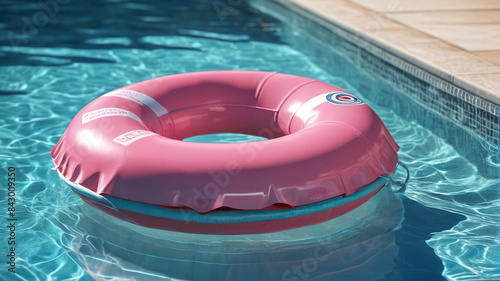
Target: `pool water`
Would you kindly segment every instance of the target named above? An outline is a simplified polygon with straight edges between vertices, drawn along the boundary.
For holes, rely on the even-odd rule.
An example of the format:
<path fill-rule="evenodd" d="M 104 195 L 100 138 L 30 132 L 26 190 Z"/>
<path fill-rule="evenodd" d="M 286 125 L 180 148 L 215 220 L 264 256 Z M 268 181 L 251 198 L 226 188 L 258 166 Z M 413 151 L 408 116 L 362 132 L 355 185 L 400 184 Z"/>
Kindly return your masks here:
<path fill-rule="evenodd" d="M 16 168 L 16 254 L 15 274 L 7 271 L 7 236 L 3 234 L 0 280 L 396 280 L 500 280 L 500 231 L 500 186 L 498 150 L 441 117 L 429 112 L 354 67 L 347 67 L 334 75 L 321 68 L 305 55 L 286 43 L 283 37 L 284 24 L 250 8 L 242 1 L 139 1 L 47 1 L 45 6 L 33 1 L 6 0 L 0 4 L 3 14 L 0 20 L 0 138 L 0 162 L 6 183 L 8 167 Z M 411 180 L 404 192 L 395 194 L 387 188 L 355 211 L 319 225 L 270 234 L 233 236 L 195 235 L 147 229 L 126 223 L 100 213 L 88 206 L 59 180 L 50 158 L 50 150 L 58 140 L 71 120 L 82 107 L 104 93 L 128 84 L 160 76 L 186 72 L 223 69 L 275 71 L 309 77 L 341 87 L 357 95 L 376 110 L 401 148 L 399 157 L 410 168 Z M 244 136 L 203 136 L 202 142 L 226 142 L 255 140 Z M 359 91 L 348 77 L 371 80 L 375 94 Z M 7 222 L 7 188 L 0 199 L 3 224 Z M 349 66 L 349 59 L 332 52 L 339 65 Z M 404 173 L 399 169 L 394 180 L 403 181 Z"/>
<path fill-rule="evenodd" d="M 184 139 L 183 141 L 202 143 L 240 143 L 258 141 L 266 140 L 267 138 L 256 136 L 244 134 L 234 133 L 215 133 L 213 134 L 208 134 L 195 136 Z"/>

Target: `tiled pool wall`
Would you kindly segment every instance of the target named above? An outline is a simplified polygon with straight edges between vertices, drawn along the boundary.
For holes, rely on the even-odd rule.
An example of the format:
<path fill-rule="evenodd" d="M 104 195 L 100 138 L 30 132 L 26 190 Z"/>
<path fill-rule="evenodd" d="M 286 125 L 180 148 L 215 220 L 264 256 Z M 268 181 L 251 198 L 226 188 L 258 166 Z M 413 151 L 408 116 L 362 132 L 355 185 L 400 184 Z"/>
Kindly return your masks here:
<path fill-rule="evenodd" d="M 395 89 L 411 99 L 410 104 L 407 99 L 400 100 L 396 106 L 388 106 L 404 118 L 417 118 L 415 121 L 429 129 L 449 142 L 458 149 L 469 146 L 462 152 L 471 151 L 469 145 L 477 142 L 475 138 L 479 137 L 487 143 L 489 153 L 493 152 L 498 155 L 500 140 L 500 106 L 479 97 L 435 76 L 428 72 L 407 62 L 402 58 L 398 57 L 334 24 L 323 20 L 297 7 L 285 5 L 275 1 L 257 0 L 249 0 L 249 4 L 255 8 L 279 19 L 297 31 L 285 30 L 285 41 L 309 57 L 318 65 L 333 74 L 340 74 L 362 92 L 368 92 L 373 91 L 373 83 L 359 78 L 359 74 L 341 72 L 343 62 L 331 54 L 336 52 L 375 79 L 383 81 L 389 92 Z M 453 129 L 447 126 L 436 127 L 434 114 L 446 118 Z M 392 101 L 377 101 L 377 93 L 369 95 L 372 102 L 385 103 Z M 300 36 L 289 33 L 303 32 Z M 485 155 L 468 155 L 477 158 Z M 456 129 L 457 125 L 464 130 Z M 317 41 L 312 44 L 310 40 Z"/>

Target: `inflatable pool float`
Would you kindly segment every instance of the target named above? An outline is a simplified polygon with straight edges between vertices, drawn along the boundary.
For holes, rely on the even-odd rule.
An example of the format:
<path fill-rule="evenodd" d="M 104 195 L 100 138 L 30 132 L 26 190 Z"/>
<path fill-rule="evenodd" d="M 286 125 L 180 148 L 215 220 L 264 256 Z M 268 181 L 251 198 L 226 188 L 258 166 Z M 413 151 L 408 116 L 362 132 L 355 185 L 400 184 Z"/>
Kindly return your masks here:
<path fill-rule="evenodd" d="M 129 85 L 110 92 L 94 100 L 77 114 L 51 152 L 57 171 L 66 184 L 90 205 L 118 218 L 143 226 L 175 231 L 211 234 L 241 234 L 274 232 L 319 223 L 344 214 L 364 203 L 388 183 L 397 166 L 399 148 L 376 113 L 358 97 L 339 88 L 313 79 L 284 74 L 253 71 L 209 71 L 166 76 Z M 221 132 L 246 134 L 266 137 L 264 141 L 224 144 L 187 142 L 182 140 L 193 136 Z"/>

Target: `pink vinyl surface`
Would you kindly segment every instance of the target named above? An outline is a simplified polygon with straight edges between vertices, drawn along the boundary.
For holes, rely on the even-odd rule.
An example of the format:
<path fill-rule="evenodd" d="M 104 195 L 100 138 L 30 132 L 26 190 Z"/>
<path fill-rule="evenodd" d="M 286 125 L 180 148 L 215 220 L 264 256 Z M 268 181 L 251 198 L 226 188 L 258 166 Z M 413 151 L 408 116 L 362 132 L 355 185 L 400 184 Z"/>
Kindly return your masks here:
<path fill-rule="evenodd" d="M 51 152 L 55 165 L 62 176 L 72 183 L 79 184 L 96 193 L 148 204 L 170 207 L 187 207 L 203 213 L 222 207 L 247 210 L 259 210 L 274 205 L 300 206 L 339 196 L 347 196 L 373 181 L 381 175 L 393 173 L 398 161 L 398 147 L 380 119 L 369 106 L 344 90 L 316 80 L 285 74 L 251 71 L 211 71 L 166 76 L 129 85 L 99 97 L 79 112 Z M 181 140 L 196 135 L 220 132 L 241 133 L 264 136 L 270 140 L 256 142 L 223 144 L 185 142 Z"/>
<path fill-rule="evenodd" d="M 184 232 L 202 234 L 234 235 L 245 234 L 253 234 L 273 232 L 312 225 L 326 221 L 344 214 L 358 207 L 369 200 L 372 197 L 383 187 L 379 187 L 378 189 L 367 195 L 355 201 L 350 202 L 334 208 L 301 216 L 288 218 L 284 218 L 277 220 L 267 220 L 247 222 L 243 221 L 236 223 L 203 223 L 184 220 L 179 220 L 160 217 L 132 211 L 125 209 L 118 209 L 118 212 L 106 207 L 79 194 L 80 197 L 93 207 L 117 218 L 125 220 L 142 226 L 172 231 Z"/>

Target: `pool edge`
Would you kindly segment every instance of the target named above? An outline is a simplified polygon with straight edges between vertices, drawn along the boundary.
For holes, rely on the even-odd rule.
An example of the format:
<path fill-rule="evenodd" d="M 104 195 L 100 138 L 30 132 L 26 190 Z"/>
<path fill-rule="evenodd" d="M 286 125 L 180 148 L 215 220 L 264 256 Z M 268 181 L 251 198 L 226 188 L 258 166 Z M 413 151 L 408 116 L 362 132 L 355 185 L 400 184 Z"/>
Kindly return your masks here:
<path fill-rule="evenodd" d="M 307 13 L 308 19 L 324 25 L 330 23 L 380 48 L 389 53 L 414 65 L 447 82 L 463 89 L 475 95 L 500 106 L 500 65 L 496 65 L 484 59 L 411 27 L 401 24 L 382 14 L 370 10 L 355 3 L 344 0 L 318 0 L 314 1 L 296 0 L 271 0 L 285 6 L 297 12 L 297 8 L 306 13 L 301 13 L 304 17 Z M 472 67 L 467 67 L 467 71 L 453 67 L 447 64 L 448 60 L 434 57 L 437 53 L 443 53 L 452 54 L 454 60 L 464 68 L 463 64 L 468 63 Z M 405 33 L 408 38 L 403 38 L 396 36 Z M 426 53 L 429 47 L 434 51 Z M 408 45 L 412 44 L 410 51 Z M 487 79 L 479 79 L 486 76 Z M 260 0 L 252 0 L 257 2 Z"/>
<path fill-rule="evenodd" d="M 470 83 L 464 76 L 484 77 L 484 73 L 455 75 L 449 72 L 435 62 L 428 62 L 415 55 L 408 55 L 404 46 L 398 46 L 382 40 L 374 35 L 395 32 L 403 34 L 410 30 L 412 34 L 425 37 L 415 40 L 424 40 L 428 46 L 438 42 L 438 48 L 443 47 L 446 43 L 388 19 L 381 19 L 381 15 L 346 0 L 318 0 L 314 1 L 292 0 L 248 0 L 251 6 L 305 32 L 316 39 L 328 45 L 331 34 L 339 36 L 374 57 L 434 87 L 436 92 L 431 95 L 427 93 L 411 93 L 406 96 L 427 108 L 450 120 L 454 123 L 470 131 L 496 147 L 500 142 L 500 66 L 487 64 L 489 69 L 498 70 L 498 91 L 489 91 L 483 86 Z M 480 72 L 482 58 L 474 56 L 473 69 Z M 371 23 L 378 24 L 379 28 L 374 33 L 368 28 Z M 358 66 L 372 62 L 365 62 L 366 58 L 356 58 Z M 335 14 L 329 14 L 331 9 L 320 9 L 322 4 L 339 12 Z M 467 55 L 470 61 L 472 55 L 460 50 L 459 55 Z M 399 86 L 395 78 L 388 82 L 394 86 Z M 436 109 L 436 102 L 447 104 Z M 437 97 L 440 101 L 432 100 Z M 445 48 L 452 48 L 451 44 Z M 444 62 L 448 60 L 441 58 Z"/>

